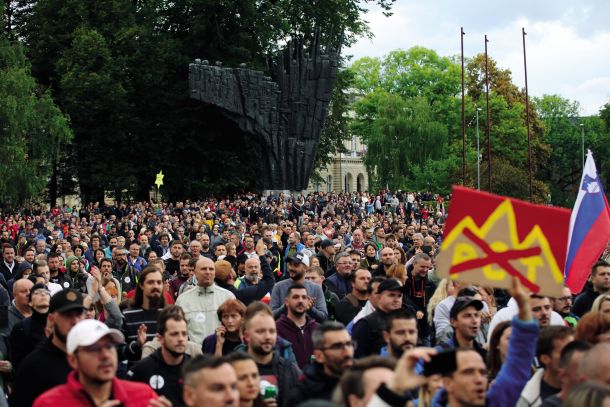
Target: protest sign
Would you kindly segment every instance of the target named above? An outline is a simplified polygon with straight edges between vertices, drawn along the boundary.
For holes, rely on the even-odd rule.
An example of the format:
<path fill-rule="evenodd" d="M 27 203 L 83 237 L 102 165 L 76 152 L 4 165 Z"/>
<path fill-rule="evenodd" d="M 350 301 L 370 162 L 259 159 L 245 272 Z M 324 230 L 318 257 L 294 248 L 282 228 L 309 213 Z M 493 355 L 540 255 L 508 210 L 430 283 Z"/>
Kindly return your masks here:
<path fill-rule="evenodd" d="M 445 227 L 441 249 L 436 260 L 437 274 L 441 277 L 497 288 L 511 288 L 511 276 L 516 276 L 526 288 L 535 293 L 556 297 L 562 296 L 563 278 L 563 268 L 565 263 L 570 211 L 566 209 L 532 204 L 527 202 L 456 186 L 453 190 L 449 214 Z"/>

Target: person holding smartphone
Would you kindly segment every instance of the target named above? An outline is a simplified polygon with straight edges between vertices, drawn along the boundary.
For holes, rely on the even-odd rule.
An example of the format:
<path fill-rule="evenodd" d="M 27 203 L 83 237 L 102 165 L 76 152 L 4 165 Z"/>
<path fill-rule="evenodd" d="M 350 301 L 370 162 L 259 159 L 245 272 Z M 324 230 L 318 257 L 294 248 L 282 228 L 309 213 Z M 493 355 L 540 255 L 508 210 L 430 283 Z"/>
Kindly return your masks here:
<path fill-rule="evenodd" d="M 528 294 L 517 278 L 513 278 L 511 294 L 519 305 L 519 314 L 513 318 L 512 325 L 513 330 L 509 340 L 508 355 L 492 386 L 488 387 L 487 367 L 481 355 L 473 349 L 459 349 L 439 353 L 437 349 L 420 347 L 405 352 L 398 361 L 393 377 L 387 383 L 381 385 L 366 407 L 404 406 L 410 399 L 403 395 L 425 384 L 435 374 L 441 374 L 443 378 L 443 389 L 437 392 L 432 402 L 434 407 L 487 406 L 515 406 L 521 392 L 531 375 L 530 366 L 536 352 L 536 342 L 539 331 L 539 323 L 532 317 Z M 424 374 L 418 374 L 417 366 L 421 359 L 424 363 Z"/>

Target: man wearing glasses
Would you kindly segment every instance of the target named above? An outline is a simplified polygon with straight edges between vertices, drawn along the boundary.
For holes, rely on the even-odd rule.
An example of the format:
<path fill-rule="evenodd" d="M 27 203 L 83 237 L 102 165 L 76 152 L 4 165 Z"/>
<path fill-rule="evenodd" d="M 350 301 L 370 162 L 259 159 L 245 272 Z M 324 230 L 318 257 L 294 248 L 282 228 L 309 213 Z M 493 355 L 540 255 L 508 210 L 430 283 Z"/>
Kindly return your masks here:
<path fill-rule="evenodd" d="M 552 299 L 553 306 L 553 310 L 559 314 L 569 326 L 575 327 L 579 320 L 578 316 L 572 312 L 573 299 L 571 291 L 567 286 L 563 286 L 563 296 Z"/>
<path fill-rule="evenodd" d="M 336 272 L 329 276 L 326 280 L 326 285 L 328 289 L 336 293 L 340 300 L 352 291 L 352 285 L 350 277 L 352 273 L 352 259 L 348 252 L 338 253 L 336 260 Z"/>
<path fill-rule="evenodd" d="M 70 332 L 67 338 L 67 359 L 69 364 L 74 370 L 68 375 L 66 384 L 58 386 L 42 394 L 34 403 L 35 407 L 66 405 L 102 405 L 115 406 L 122 405 L 126 406 L 133 405 L 137 399 L 137 405 L 146 405 L 150 407 L 166 407 L 172 405 L 165 399 L 159 398 L 153 390 L 145 384 L 125 381 L 115 378 L 118 361 L 116 346 L 124 341 L 124 336 L 119 330 L 109 328 L 103 323 L 96 320 L 84 320 L 76 325 Z"/>
<path fill-rule="evenodd" d="M 78 291 L 73 289 L 64 289 L 51 297 L 48 312 L 47 321 L 52 330 L 52 335 L 48 338 L 43 339 L 39 346 L 25 358 L 18 368 L 15 381 L 15 385 L 10 402 L 13 406 L 30 406 L 39 395 L 51 388 L 66 382 L 67 377 L 71 369 L 66 360 L 66 340 L 69 333 L 76 324 L 84 319 L 83 295 Z M 31 292 L 33 305 L 38 301 L 38 297 L 45 298 L 51 295 L 44 286 L 35 285 Z"/>
<path fill-rule="evenodd" d="M 351 338 L 344 325 L 335 321 L 326 321 L 315 330 L 312 336 L 315 360 L 303 369 L 303 374 L 296 386 L 290 393 L 288 401 L 285 405 L 296 405 L 308 399 L 319 399 L 330 400 L 334 389 L 344 371 L 353 364 L 354 351 L 356 343 Z"/>

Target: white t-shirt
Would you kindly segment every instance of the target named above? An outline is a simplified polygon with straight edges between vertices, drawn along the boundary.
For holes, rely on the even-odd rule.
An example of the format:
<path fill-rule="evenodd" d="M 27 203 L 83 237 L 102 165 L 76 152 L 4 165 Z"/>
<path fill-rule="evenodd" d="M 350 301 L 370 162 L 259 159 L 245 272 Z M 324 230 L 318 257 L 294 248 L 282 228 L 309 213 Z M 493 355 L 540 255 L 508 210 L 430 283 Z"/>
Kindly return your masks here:
<path fill-rule="evenodd" d="M 519 310 L 517 302 L 512 297 L 508 303 L 506 307 L 498 311 L 494 316 L 491 321 L 489 326 L 487 342 L 489 343 L 492 334 L 495 328 L 500 322 L 507 321 L 511 321 L 515 315 L 517 315 Z M 563 318 L 556 312 L 552 310 L 550 325 L 565 325 Z"/>

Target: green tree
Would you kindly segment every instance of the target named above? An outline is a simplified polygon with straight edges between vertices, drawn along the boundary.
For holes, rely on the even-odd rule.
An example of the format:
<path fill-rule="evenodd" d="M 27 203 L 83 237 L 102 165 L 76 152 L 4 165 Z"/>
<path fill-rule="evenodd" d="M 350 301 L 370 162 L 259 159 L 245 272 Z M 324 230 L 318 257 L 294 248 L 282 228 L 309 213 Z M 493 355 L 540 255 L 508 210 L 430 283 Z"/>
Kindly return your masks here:
<path fill-rule="evenodd" d="M 49 92 L 44 92 L 31 75 L 30 65 L 25 56 L 21 45 L 7 41 L 3 34 L 0 34 L 0 155 L 2 162 L 0 169 L 0 199 L 4 205 L 18 205 L 29 199 L 42 193 L 62 148 L 72 137 L 68 119 L 54 103 Z"/>
<path fill-rule="evenodd" d="M 543 142 L 552 146 L 550 160 L 539 171 L 543 179 L 548 180 L 553 203 L 568 207 L 573 200 L 574 186 L 578 184 L 582 173 L 581 157 L 581 131 L 579 125 L 579 104 L 557 95 L 545 95 L 534 99 L 535 105 L 543 124 Z"/>
<path fill-rule="evenodd" d="M 63 154 L 55 172 L 61 192 L 69 189 L 66 182 L 77 176 L 84 200 L 97 199 L 110 190 L 120 198 L 124 189 L 128 196 L 146 200 L 157 170 L 163 169 L 166 176 L 162 192 L 170 199 L 194 198 L 213 191 L 229 192 L 240 189 L 259 189 L 261 184 L 261 148 L 227 121 L 220 112 L 189 99 L 187 90 L 188 64 L 196 58 L 220 61 L 227 67 L 244 63 L 255 69 L 268 70 L 268 54 L 277 50 L 291 37 L 301 37 L 309 46 L 319 33 L 322 44 L 336 48 L 348 45 L 361 35 L 370 35 L 364 16 L 369 3 L 380 4 L 388 13 L 394 0 L 316 0 L 307 2 L 235 0 L 221 2 L 214 0 L 157 0 L 128 2 L 113 0 L 86 2 L 75 0 L 20 0 L 22 24 L 10 26 L 27 45 L 35 77 L 44 85 L 49 87 L 61 106 L 71 115 L 76 136 L 74 147 Z M 347 97 L 343 90 L 350 86 L 350 73 L 340 73 L 316 159 L 317 166 L 323 166 L 331 154 L 341 147 L 342 139 L 349 138 L 346 113 Z"/>
<path fill-rule="evenodd" d="M 126 117 L 129 110 L 119 68 L 112 56 L 104 37 L 98 31 L 81 26 L 76 32 L 70 48 L 66 49 L 57 63 L 57 69 L 61 79 L 59 86 L 59 98 L 71 118 L 75 136 L 76 170 L 81 186 L 81 194 L 87 200 L 102 200 L 105 190 L 120 191 L 129 186 L 129 175 L 132 161 L 129 157 L 122 154 L 122 146 L 128 145 L 129 141 L 125 131 Z"/>
<path fill-rule="evenodd" d="M 414 184 L 414 169 L 423 166 L 428 162 L 441 159 L 447 144 L 448 135 L 446 126 L 433 120 L 431 111 L 426 99 L 422 98 L 414 98 L 407 101 L 400 96 L 380 90 L 364 97 L 361 101 L 356 103 L 355 110 L 358 118 L 354 125 L 354 131 L 361 135 L 368 148 L 365 158 L 365 163 L 373 181 L 373 186 L 380 187 L 387 185 L 393 189 L 404 189 Z"/>

